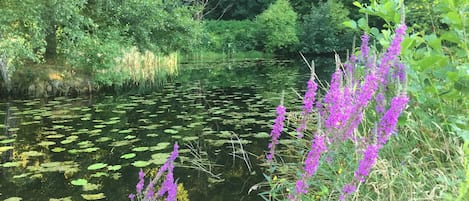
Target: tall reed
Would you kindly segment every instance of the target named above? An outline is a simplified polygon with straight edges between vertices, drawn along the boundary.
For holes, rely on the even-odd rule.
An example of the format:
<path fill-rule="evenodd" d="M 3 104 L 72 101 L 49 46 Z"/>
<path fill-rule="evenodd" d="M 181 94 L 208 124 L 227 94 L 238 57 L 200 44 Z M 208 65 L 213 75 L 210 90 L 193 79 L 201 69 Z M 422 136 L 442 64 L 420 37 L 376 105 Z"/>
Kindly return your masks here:
<path fill-rule="evenodd" d="M 172 76 L 177 75 L 178 71 L 178 53 L 171 53 L 168 55 L 158 55 L 148 50 L 142 53 L 135 47 L 131 47 L 130 49 L 123 51 L 123 56 L 116 59 L 116 64 L 115 68 L 104 70 L 100 73 L 115 73 L 121 75 L 126 82 L 138 85 L 146 85 L 144 84 L 152 85 L 156 83 L 161 83 L 165 81 L 168 76 Z"/>

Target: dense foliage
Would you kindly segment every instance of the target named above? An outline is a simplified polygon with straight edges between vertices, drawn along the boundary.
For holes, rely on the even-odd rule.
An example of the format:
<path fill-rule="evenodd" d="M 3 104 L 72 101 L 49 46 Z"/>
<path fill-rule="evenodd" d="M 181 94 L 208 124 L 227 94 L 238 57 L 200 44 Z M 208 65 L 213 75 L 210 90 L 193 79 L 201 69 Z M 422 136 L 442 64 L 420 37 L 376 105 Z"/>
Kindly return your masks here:
<path fill-rule="evenodd" d="M 290 5 L 288 0 L 277 0 L 274 4 L 270 5 L 269 8 L 262 13 L 257 17 L 257 21 L 259 29 L 259 38 L 262 38 L 263 46 L 265 51 L 272 52 L 283 52 L 287 51 L 297 44 L 298 44 L 299 40 L 297 36 L 297 14 Z"/>
<path fill-rule="evenodd" d="M 353 32 L 342 25 L 342 22 L 349 20 L 348 16 L 349 12 L 344 6 L 343 4 L 334 0 L 329 0 L 326 2 L 322 2 L 312 7 L 307 15 L 303 16 L 303 20 L 301 26 L 302 30 L 301 35 L 301 51 L 308 54 L 316 54 L 336 52 L 341 52 L 348 49 L 352 46 Z"/>
<path fill-rule="evenodd" d="M 6 72 L 10 75 L 2 80 L 7 81 L 16 68 L 24 67 L 23 70 L 30 71 L 32 67 L 19 64 L 24 63 L 43 63 L 56 65 L 67 66 L 75 71 L 86 74 L 99 84 L 121 84 L 127 80 L 128 75 L 121 75 L 117 74 L 110 77 L 99 77 L 100 70 L 109 70 L 116 66 L 116 58 L 120 57 L 133 46 L 137 46 L 141 52 L 151 51 L 160 55 L 165 55 L 178 51 L 188 51 L 199 43 L 200 33 L 199 21 L 193 20 L 194 8 L 184 5 L 182 1 L 177 0 L 165 1 L 135 1 L 131 0 L 111 1 L 91 1 L 81 0 L 59 1 L 54 0 L 34 1 L 15 1 L 8 0 L 0 2 L 1 24 L 0 36 L 2 39 L 0 44 L 2 63 L 8 67 L 1 71 Z"/>

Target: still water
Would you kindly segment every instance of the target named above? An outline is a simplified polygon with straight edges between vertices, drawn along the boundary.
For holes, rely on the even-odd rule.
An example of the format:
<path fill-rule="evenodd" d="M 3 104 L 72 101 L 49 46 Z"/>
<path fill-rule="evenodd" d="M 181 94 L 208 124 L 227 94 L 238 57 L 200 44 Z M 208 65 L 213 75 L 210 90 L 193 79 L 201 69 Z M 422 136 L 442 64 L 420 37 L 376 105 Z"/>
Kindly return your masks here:
<path fill-rule="evenodd" d="M 172 149 L 172 144 L 176 142 L 180 145 L 180 156 L 177 160 L 175 176 L 178 182 L 183 184 L 191 200 L 262 200 L 257 195 L 258 191 L 248 192 L 251 186 L 263 181 L 261 163 L 269 138 L 269 134 L 274 117 L 274 109 L 284 91 L 287 108 L 300 109 L 300 100 L 292 89 L 302 91 L 309 76 L 307 68 L 302 64 L 278 62 L 255 62 L 193 68 L 182 65 L 178 76 L 158 89 L 137 93 L 97 95 L 84 97 L 18 100 L 4 100 L 0 102 L 0 175 L 0 200 L 76 200 L 128 200 L 127 195 L 135 192 L 139 168 L 145 170 L 149 175 L 165 161 Z"/>

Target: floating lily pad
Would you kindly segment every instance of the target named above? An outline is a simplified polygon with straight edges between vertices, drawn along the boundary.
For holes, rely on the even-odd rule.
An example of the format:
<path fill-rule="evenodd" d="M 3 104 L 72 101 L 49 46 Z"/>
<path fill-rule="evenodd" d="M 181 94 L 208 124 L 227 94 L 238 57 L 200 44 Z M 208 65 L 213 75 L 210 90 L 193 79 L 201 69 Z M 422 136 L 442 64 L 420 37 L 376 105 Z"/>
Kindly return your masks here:
<path fill-rule="evenodd" d="M 81 194 L 82 197 L 86 200 L 98 200 L 106 198 L 106 197 L 103 193 L 100 193 L 96 194 Z"/>
<path fill-rule="evenodd" d="M 71 183 L 72 185 L 81 186 L 85 185 L 89 182 L 85 179 L 75 179 L 77 180 L 72 180 Z"/>
<path fill-rule="evenodd" d="M 254 134 L 254 136 L 252 137 L 259 138 L 269 138 L 270 137 L 269 133 L 265 132 L 261 132 Z"/>
<path fill-rule="evenodd" d="M 170 134 L 175 134 L 179 133 L 179 131 L 172 129 L 165 129 L 164 132 Z"/>
<path fill-rule="evenodd" d="M 3 146 L 5 147 L 0 147 L 0 153 L 13 149 L 15 147 L 9 146 Z"/>
<path fill-rule="evenodd" d="M 94 164 L 93 164 L 87 167 L 89 168 L 86 169 L 90 170 L 94 170 L 101 169 L 107 166 L 107 164 L 103 163 L 96 163 Z"/>
<path fill-rule="evenodd" d="M 21 162 L 17 161 L 15 162 L 7 162 L 2 164 L 4 165 L 1 165 L 5 168 L 14 167 L 19 167 L 21 164 Z"/>
<path fill-rule="evenodd" d="M 1 141 L 0 140 L 0 144 L 6 144 L 11 143 L 16 141 L 16 139 L 6 139 Z"/>
<path fill-rule="evenodd" d="M 105 142 L 113 139 L 109 137 L 101 137 L 97 139 L 96 142 Z"/>
<path fill-rule="evenodd" d="M 185 141 L 193 141 L 199 139 L 199 137 L 197 136 L 186 136 L 188 137 L 183 137 L 182 140 Z"/>
<path fill-rule="evenodd" d="M 120 165 L 112 165 L 107 167 L 108 169 L 108 170 L 112 171 L 116 171 L 122 168 L 122 166 Z"/>
<path fill-rule="evenodd" d="M 153 163 L 157 165 L 161 165 L 165 163 L 170 155 L 169 153 L 156 153 L 151 156 L 153 160 L 152 161 Z"/>
<path fill-rule="evenodd" d="M 149 150 L 149 147 L 135 147 L 137 148 L 133 148 L 132 151 L 141 152 Z"/>
<path fill-rule="evenodd" d="M 83 191 L 92 191 L 97 190 L 101 188 L 101 185 L 97 184 L 88 183 L 84 185 L 83 186 Z"/>
<path fill-rule="evenodd" d="M 132 163 L 133 166 L 138 167 L 145 167 L 151 164 L 149 161 L 136 161 Z"/>
<path fill-rule="evenodd" d="M 56 152 L 57 153 L 65 151 L 67 149 L 60 147 L 56 147 L 50 150 L 53 152 Z"/>
<path fill-rule="evenodd" d="M 56 139 L 64 137 L 64 135 L 62 134 L 55 134 L 53 135 L 49 135 L 45 137 L 51 139 Z"/>
<path fill-rule="evenodd" d="M 24 200 L 20 197 L 11 197 L 4 200 L 5 201 L 19 201 Z"/>
<path fill-rule="evenodd" d="M 125 139 L 133 139 L 137 137 L 133 135 L 132 135 L 128 135 L 123 138 Z"/>
<path fill-rule="evenodd" d="M 21 153 L 21 155 L 28 157 L 32 157 L 43 156 L 44 154 L 44 153 L 36 151 L 29 151 Z"/>
<path fill-rule="evenodd" d="M 127 153 L 129 154 L 125 154 L 120 157 L 121 158 L 126 159 L 130 159 L 135 157 L 137 155 L 134 153 Z"/>
<path fill-rule="evenodd" d="M 96 172 L 96 173 L 91 175 L 91 177 L 98 177 L 96 178 L 101 177 L 107 177 L 110 175 L 108 173 L 104 172 Z"/>
<path fill-rule="evenodd" d="M 72 199 L 70 195 L 69 197 L 59 198 L 50 198 L 49 201 L 72 201 Z"/>

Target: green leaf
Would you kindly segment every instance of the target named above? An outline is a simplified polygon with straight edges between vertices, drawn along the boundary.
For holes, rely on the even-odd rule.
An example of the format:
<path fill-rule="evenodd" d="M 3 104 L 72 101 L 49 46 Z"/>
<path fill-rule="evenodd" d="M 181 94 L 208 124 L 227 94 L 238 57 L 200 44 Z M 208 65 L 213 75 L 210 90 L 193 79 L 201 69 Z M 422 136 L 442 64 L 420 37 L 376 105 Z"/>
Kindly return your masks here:
<path fill-rule="evenodd" d="M 88 183 L 86 179 L 75 179 L 77 180 L 72 180 L 71 183 L 72 185 L 81 186 L 86 185 Z"/>
<path fill-rule="evenodd" d="M 129 154 L 125 154 L 120 157 L 120 158 L 125 159 L 130 159 L 135 157 L 137 155 L 134 153 L 127 153 Z"/>
<path fill-rule="evenodd" d="M 151 162 L 147 161 L 136 161 L 132 163 L 133 166 L 138 167 L 145 167 L 151 164 Z"/>
<path fill-rule="evenodd" d="M 96 163 L 94 164 L 93 164 L 87 167 L 89 168 L 86 169 L 90 170 L 94 170 L 101 169 L 107 166 L 107 164 L 103 163 Z"/>
<path fill-rule="evenodd" d="M 354 0 L 353 5 L 359 8 L 363 8 L 362 4 L 360 2 L 356 1 L 355 2 Z"/>
<path fill-rule="evenodd" d="M 343 22 L 343 25 L 350 28 L 355 29 L 357 29 L 357 25 L 355 21 L 354 20 L 351 20 Z"/>

